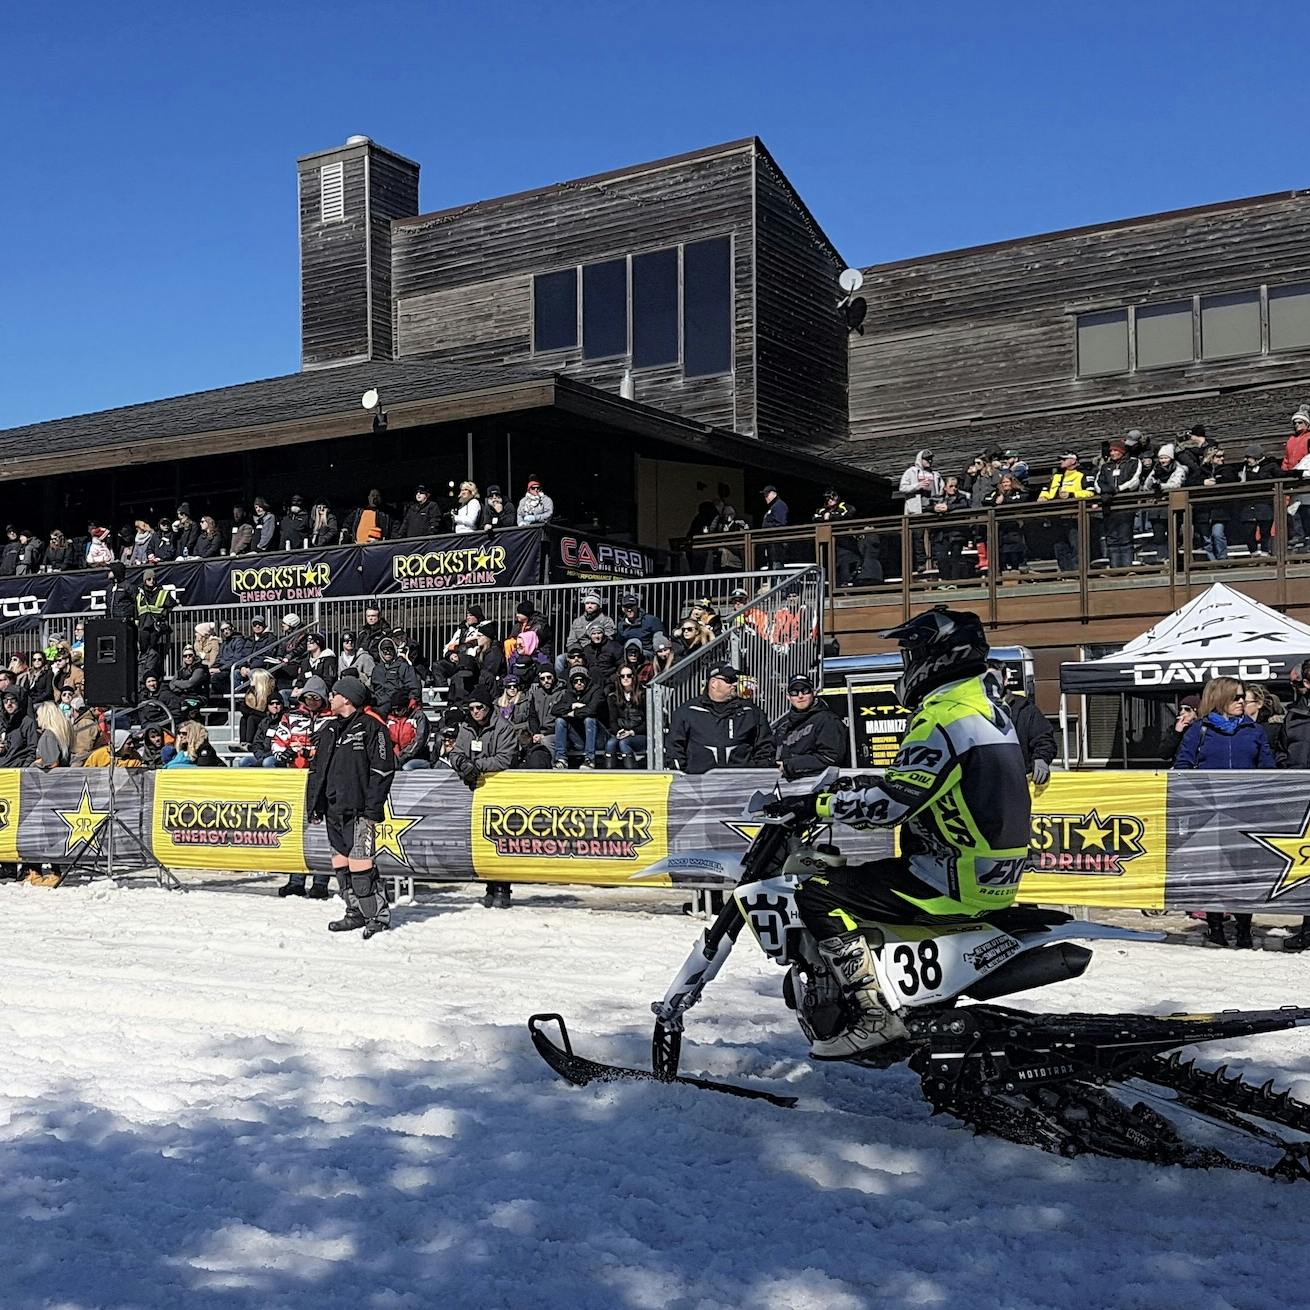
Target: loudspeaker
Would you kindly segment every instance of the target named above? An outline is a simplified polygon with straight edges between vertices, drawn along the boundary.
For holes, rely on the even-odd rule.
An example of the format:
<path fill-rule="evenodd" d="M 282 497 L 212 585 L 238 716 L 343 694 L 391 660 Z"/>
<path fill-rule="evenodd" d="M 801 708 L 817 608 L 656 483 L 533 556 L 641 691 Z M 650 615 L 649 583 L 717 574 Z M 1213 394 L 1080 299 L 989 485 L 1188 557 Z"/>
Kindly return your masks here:
<path fill-rule="evenodd" d="M 87 704 L 103 708 L 135 707 L 138 699 L 137 668 L 137 639 L 135 623 L 127 620 L 105 618 L 87 620 L 84 631 L 84 698 Z"/>

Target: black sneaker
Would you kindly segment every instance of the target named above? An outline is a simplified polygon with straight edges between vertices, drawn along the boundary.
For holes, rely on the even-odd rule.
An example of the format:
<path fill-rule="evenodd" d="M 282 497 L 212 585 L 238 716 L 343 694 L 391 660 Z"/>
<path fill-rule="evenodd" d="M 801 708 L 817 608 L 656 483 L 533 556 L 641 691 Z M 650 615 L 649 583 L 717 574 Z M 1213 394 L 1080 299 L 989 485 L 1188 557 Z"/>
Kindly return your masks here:
<path fill-rule="evenodd" d="M 364 940 L 368 940 L 373 936 L 390 929 L 390 925 L 388 921 L 373 919 L 364 924 L 362 936 Z"/>
<path fill-rule="evenodd" d="M 1251 950 L 1255 949 L 1252 935 L 1250 929 L 1243 930 L 1239 928 L 1235 933 L 1234 948 L 1241 950 Z"/>
<path fill-rule="evenodd" d="M 511 908 L 511 891 L 507 888 L 503 889 L 498 889 L 494 894 L 490 903 L 493 908 L 503 909 L 507 909 Z"/>
<path fill-rule="evenodd" d="M 330 887 L 325 884 L 315 883 L 308 890 L 303 893 L 308 899 L 323 900 L 331 898 L 332 894 Z"/>
<path fill-rule="evenodd" d="M 328 926 L 330 932 L 346 932 L 364 928 L 366 921 L 361 913 L 349 909 L 343 918 L 330 922 Z"/>
<path fill-rule="evenodd" d="M 305 897 L 307 894 L 303 880 L 298 880 L 292 879 L 278 889 L 277 895 L 281 898 L 296 896 Z"/>
<path fill-rule="evenodd" d="M 481 898 L 481 905 L 486 908 L 490 908 L 494 905 L 496 897 L 496 892 L 493 886 L 489 886 Z"/>

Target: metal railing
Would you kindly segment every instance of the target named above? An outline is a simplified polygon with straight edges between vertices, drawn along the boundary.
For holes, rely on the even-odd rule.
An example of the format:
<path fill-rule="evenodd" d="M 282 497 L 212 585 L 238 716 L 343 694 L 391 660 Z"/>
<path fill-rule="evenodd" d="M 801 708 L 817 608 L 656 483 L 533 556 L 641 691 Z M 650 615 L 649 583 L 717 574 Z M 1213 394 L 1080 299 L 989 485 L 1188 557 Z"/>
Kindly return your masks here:
<path fill-rule="evenodd" d="M 818 675 L 823 645 L 824 574 L 820 567 L 802 567 L 760 595 L 741 611 L 726 617 L 723 631 L 711 642 L 695 650 L 652 680 L 647 686 L 648 761 L 653 769 L 665 768 L 664 739 L 674 711 L 704 690 L 709 669 L 727 662 L 743 674 L 738 693 L 749 696 L 764 710 L 771 724 L 788 710 L 786 690 L 790 678 L 798 674 Z"/>

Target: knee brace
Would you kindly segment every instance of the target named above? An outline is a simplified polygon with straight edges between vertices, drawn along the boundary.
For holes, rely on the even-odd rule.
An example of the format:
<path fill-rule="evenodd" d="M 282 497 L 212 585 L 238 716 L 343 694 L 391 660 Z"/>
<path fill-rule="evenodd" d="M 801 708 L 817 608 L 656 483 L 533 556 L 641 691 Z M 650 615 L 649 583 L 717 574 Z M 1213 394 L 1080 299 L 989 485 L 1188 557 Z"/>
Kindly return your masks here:
<path fill-rule="evenodd" d="M 379 909 L 387 904 L 382 893 L 381 881 L 375 866 L 363 871 L 350 871 L 349 876 L 352 891 L 358 904 L 361 913 L 368 919 L 379 918 Z"/>

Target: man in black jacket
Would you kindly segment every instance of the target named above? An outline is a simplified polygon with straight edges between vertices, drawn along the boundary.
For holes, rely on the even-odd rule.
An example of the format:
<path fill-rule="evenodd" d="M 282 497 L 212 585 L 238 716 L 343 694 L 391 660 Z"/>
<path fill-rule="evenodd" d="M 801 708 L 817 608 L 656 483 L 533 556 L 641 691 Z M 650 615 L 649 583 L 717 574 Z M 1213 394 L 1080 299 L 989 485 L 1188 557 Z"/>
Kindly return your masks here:
<path fill-rule="evenodd" d="M 1023 754 L 1026 771 L 1036 785 L 1041 786 L 1049 781 L 1052 765 L 1057 753 L 1056 738 L 1050 722 L 1028 697 L 1006 687 L 1006 672 L 1003 665 L 993 661 L 988 663 L 987 687 L 990 695 L 1005 706 L 1014 725 Z"/>
<path fill-rule="evenodd" d="M 665 746 L 666 761 L 672 767 L 690 774 L 702 774 L 717 768 L 772 767 L 775 763 L 773 735 L 763 711 L 755 703 L 738 697 L 736 688 L 741 674 L 733 666 L 725 664 L 710 670 L 705 693 L 677 708 L 673 715 Z"/>
<path fill-rule="evenodd" d="M 286 512 L 281 519 L 271 549 L 278 551 L 287 550 L 300 550 L 305 548 L 311 535 L 310 518 L 300 494 L 293 494 L 289 500 Z"/>
<path fill-rule="evenodd" d="M 421 701 L 421 686 L 414 668 L 400 656 L 395 641 L 388 636 L 378 643 L 378 658 L 370 678 L 372 694 L 380 714 L 384 716 L 395 708 Z"/>
<path fill-rule="evenodd" d="M 580 744 L 584 755 L 580 767 L 593 770 L 597 745 L 598 730 L 605 713 L 605 687 L 594 681 L 585 665 L 570 669 L 568 676 L 569 699 L 559 707 L 555 725 L 555 768 L 567 768 L 569 748 L 577 749 Z"/>
<path fill-rule="evenodd" d="M 376 825 L 382 821 L 395 770 L 394 753 L 384 721 L 368 705 L 368 694 L 362 683 L 352 678 L 341 678 L 332 688 L 330 703 L 333 717 L 320 729 L 307 783 L 306 812 L 312 823 L 326 821 L 327 838 L 347 909 L 345 916 L 328 924 L 331 931 L 349 931 L 362 928 L 365 940 L 390 927 L 390 907 L 374 861 Z"/>
<path fill-rule="evenodd" d="M 848 735 L 846 726 L 838 716 L 818 698 L 813 680 L 805 675 L 796 675 L 788 683 L 789 710 L 774 727 L 778 766 L 787 780 L 816 775 L 831 767 L 843 767 L 847 760 Z"/>
<path fill-rule="evenodd" d="M 430 491 L 426 486 L 421 485 L 415 488 L 415 499 L 407 507 L 401 526 L 400 537 L 405 538 L 429 537 L 439 535 L 442 529 L 440 508 L 431 500 Z"/>
<path fill-rule="evenodd" d="M 133 622 L 137 619 L 136 595 L 126 582 L 126 566 L 120 561 L 115 561 L 108 566 L 107 583 L 105 594 L 105 612 L 108 617 Z"/>

